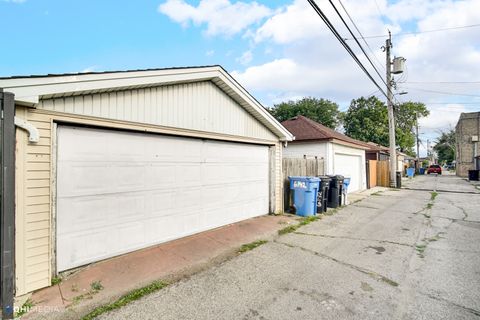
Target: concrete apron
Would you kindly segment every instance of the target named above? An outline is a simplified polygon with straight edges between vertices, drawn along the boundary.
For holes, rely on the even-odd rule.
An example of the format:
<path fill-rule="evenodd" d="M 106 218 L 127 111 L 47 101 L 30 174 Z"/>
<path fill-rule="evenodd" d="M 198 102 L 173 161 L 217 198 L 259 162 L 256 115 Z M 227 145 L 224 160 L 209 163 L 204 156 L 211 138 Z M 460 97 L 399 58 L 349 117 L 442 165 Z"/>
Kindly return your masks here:
<path fill-rule="evenodd" d="M 148 285 L 157 280 L 163 280 L 167 282 L 175 281 L 195 273 L 226 260 L 238 254 L 239 246 L 261 239 L 269 240 L 276 236 L 279 230 L 284 228 L 290 224 L 296 224 L 298 217 L 291 215 L 284 215 L 276 216 L 270 215 L 250 219 L 155 246 L 92 264 L 79 269 L 62 280 L 59 284 L 34 292 L 30 298 L 34 306 L 22 319 L 77 319 L 97 307 L 111 302 L 131 291 Z M 92 283 L 101 283 L 102 290 L 92 290 Z"/>

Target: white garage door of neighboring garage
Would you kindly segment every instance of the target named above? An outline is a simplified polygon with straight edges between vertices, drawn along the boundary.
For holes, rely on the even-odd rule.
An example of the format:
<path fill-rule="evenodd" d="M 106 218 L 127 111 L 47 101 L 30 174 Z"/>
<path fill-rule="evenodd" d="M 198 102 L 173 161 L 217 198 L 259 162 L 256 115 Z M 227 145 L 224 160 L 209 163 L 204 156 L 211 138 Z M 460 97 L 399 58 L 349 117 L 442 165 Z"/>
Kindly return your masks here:
<path fill-rule="evenodd" d="M 351 178 L 350 184 L 348 188 L 348 193 L 353 192 L 361 189 L 362 167 L 362 161 L 361 156 L 341 154 L 335 153 L 334 162 L 334 173 L 343 175 Z"/>
<path fill-rule="evenodd" d="M 57 269 L 61 271 L 209 229 L 268 213 L 268 162 L 268 147 L 255 145 L 117 131 L 64 126 L 59 126 L 57 146 Z"/>

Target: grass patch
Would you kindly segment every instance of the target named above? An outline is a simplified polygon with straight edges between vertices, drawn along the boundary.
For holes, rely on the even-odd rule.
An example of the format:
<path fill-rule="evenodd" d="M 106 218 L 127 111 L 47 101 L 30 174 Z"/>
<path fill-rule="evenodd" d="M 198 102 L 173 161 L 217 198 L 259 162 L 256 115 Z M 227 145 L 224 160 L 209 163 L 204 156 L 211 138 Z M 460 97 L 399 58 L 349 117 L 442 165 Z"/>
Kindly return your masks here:
<path fill-rule="evenodd" d="M 435 199 L 438 195 L 438 193 L 434 191 L 432 192 L 431 193 L 431 199 L 429 200 L 434 201 Z"/>
<path fill-rule="evenodd" d="M 278 231 L 278 235 L 282 235 L 294 232 L 299 228 L 302 226 L 304 226 L 310 224 L 310 223 L 320 219 L 320 216 L 318 215 L 314 215 L 316 216 L 310 216 L 302 218 L 299 219 L 300 222 L 299 223 L 295 225 L 291 225 L 284 228 Z"/>
<path fill-rule="evenodd" d="M 433 207 L 433 203 L 431 202 L 429 203 L 428 203 L 426 207 L 427 209 L 431 209 Z"/>
<path fill-rule="evenodd" d="M 51 285 L 56 285 L 61 283 L 62 281 L 63 280 L 59 277 L 53 277 L 51 281 Z"/>
<path fill-rule="evenodd" d="M 371 194 L 373 196 L 381 196 L 382 195 L 382 191 L 378 191 Z"/>
<path fill-rule="evenodd" d="M 168 284 L 161 281 L 157 281 L 147 286 L 136 290 L 135 290 L 123 296 L 114 302 L 103 306 L 98 307 L 88 314 L 81 318 L 83 320 L 92 320 L 99 316 L 103 314 L 122 307 L 149 294 L 150 294 L 166 287 Z"/>
<path fill-rule="evenodd" d="M 292 225 L 288 226 L 278 231 L 278 235 L 282 235 L 294 232 L 298 227 L 298 225 Z"/>
<path fill-rule="evenodd" d="M 34 305 L 34 303 L 30 298 L 25 301 L 25 303 L 20 307 L 19 311 L 14 314 L 14 318 L 16 319 L 24 315 L 29 312 Z"/>
<path fill-rule="evenodd" d="M 242 245 L 238 251 L 238 253 L 243 253 L 254 249 L 268 242 L 269 241 L 263 240 L 259 240 L 246 244 Z"/>
<path fill-rule="evenodd" d="M 96 292 L 100 291 L 104 289 L 103 284 L 102 286 L 101 281 L 95 281 L 90 284 L 91 288 L 92 291 L 96 291 Z"/>

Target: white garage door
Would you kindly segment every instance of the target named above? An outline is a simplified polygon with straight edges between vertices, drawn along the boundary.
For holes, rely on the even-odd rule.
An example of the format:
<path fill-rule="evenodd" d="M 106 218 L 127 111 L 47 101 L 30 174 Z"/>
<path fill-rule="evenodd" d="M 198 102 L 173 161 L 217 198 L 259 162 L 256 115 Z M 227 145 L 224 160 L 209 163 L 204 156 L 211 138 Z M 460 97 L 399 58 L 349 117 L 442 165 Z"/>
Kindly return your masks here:
<path fill-rule="evenodd" d="M 357 191 L 361 189 L 362 177 L 362 160 L 361 156 L 341 154 L 335 153 L 334 162 L 334 173 L 350 177 L 351 179 L 350 184 L 348 188 L 348 193 L 352 192 Z"/>
<path fill-rule="evenodd" d="M 268 213 L 268 147 L 254 145 L 106 130 L 59 126 L 58 131 L 57 182 L 57 269 L 61 271 L 124 253 L 234 222 Z"/>

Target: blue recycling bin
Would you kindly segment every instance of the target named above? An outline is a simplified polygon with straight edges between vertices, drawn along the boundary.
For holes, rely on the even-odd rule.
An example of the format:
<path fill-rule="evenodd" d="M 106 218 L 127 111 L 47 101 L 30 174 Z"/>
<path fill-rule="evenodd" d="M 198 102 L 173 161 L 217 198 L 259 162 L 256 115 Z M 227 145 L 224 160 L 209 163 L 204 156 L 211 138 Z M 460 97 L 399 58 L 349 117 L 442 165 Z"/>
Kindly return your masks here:
<path fill-rule="evenodd" d="M 350 177 L 344 177 L 343 186 L 343 188 L 342 193 L 343 191 L 342 200 L 342 205 L 346 205 L 348 204 L 347 201 L 348 186 L 349 186 L 351 179 Z"/>
<path fill-rule="evenodd" d="M 317 200 L 318 192 L 320 184 L 320 179 L 316 177 L 297 176 L 289 177 L 290 183 L 290 189 L 292 193 L 293 199 L 293 205 L 296 211 L 296 214 L 300 216 L 311 216 L 316 215 L 317 207 Z"/>
<path fill-rule="evenodd" d="M 421 167 L 420 169 L 419 167 L 419 173 L 420 175 L 424 175 L 425 173 L 425 168 Z"/>
<path fill-rule="evenodd" d="M 415 168 L 407 168 L 407 176 L 409 177 L 413 177 L 415 172 Z"/>

